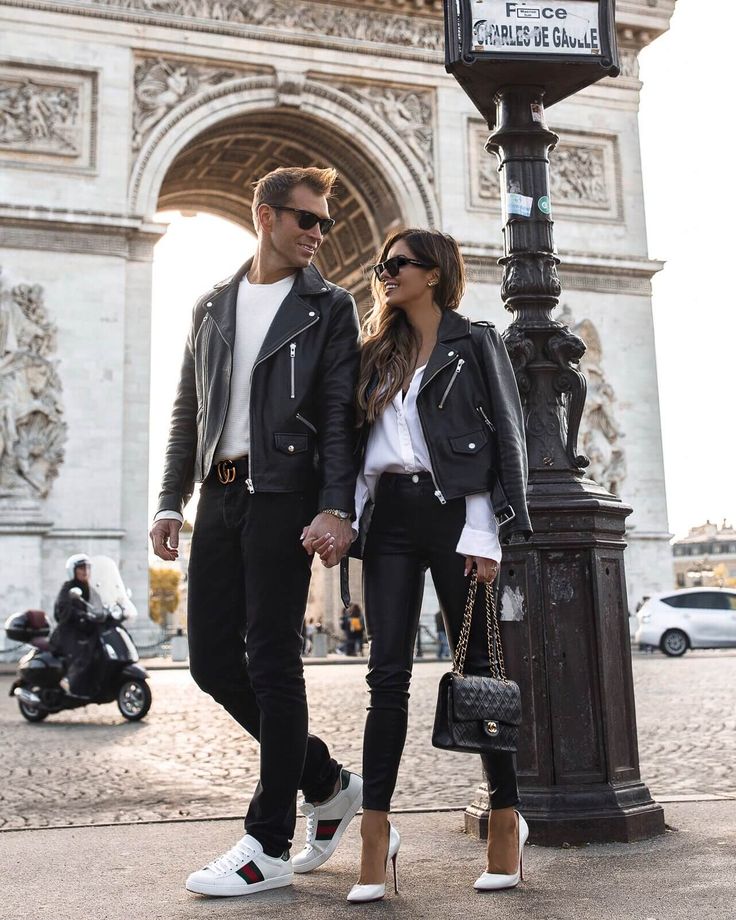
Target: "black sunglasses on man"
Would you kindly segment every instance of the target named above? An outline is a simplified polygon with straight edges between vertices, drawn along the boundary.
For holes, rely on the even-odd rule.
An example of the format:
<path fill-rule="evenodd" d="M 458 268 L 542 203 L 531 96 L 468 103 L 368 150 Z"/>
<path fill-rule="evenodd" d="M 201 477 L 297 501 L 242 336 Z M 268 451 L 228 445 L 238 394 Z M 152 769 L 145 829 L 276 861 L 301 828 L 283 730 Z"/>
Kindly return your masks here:
<path fill-rule="evenodd" d="M 310 211 L 287 206 L 283 206 L 267 203 L 266 204 L 275 210 L 292 212 L 297 215 L 298 226 L 304 230 L 309 230 L 318 224 L 321 234 L 325 237 L 335 225 L 335 220 L 331 218 L 322 218 Z"/>

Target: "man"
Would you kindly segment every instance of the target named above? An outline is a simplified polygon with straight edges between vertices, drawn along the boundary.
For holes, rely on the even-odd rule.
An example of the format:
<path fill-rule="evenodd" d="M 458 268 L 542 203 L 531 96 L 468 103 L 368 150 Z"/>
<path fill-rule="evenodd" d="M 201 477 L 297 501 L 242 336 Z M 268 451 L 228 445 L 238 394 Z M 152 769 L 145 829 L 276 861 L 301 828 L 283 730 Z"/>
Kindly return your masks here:
<path fill-rule="evenodd" d="M 243 895 L 291 884 L 294 872 L 308 872 L 328 859 L 362 800 L 362 780 L 336 764 L 323 741 L 307 733 L 307 707 L 301 657 L 303 623 L 315 543 L 319 543 L 324 564 L 336 564 L 351 543 L 355 477 L 353 400 L 359 360 L 358 323 L 354 301 L 346 291 L 325 281 L 311 262 L 332 226 L 327 203 L 338 174 L 332 169 L 275 169 L 256 184 L 252 213 L 258 238 L 256 254 L 227 282 L 215 286 L 195 306 L 174 407 L 158 510 L 150 534 L 155 554 L 168 561 L 176 558 L 183 509 L 197 479 L 202 485 L 191 545 L 188 581 L 190 666 L 194 680 L 260 742 L 260 780 L 245 818 L 246 834 L 232 849 L 187 879 L 188 890 L 211 895 Z M 288 853 L 295 825 L 296 789 L 303 789 L 308 838 L 304 850 L 292 861 Z"/>
<path fill-rule="evenodd" d="M 50 638 L 50 649 L 65 660 L 67 664 L 66 677 L 69 683 L 69 691 L 71 695 L 86 699 L 93 697 L 96 687 L 96 645 L 93 622 L 89 617 L 86 602 L 97 610 L 102 610 L 102 601 L 98 593 L 90 583 L 91 561 L 88 555 L 81 553 L 70 556 L 66 563 L 67 579 L 62 586 L 55 602 L 54 615 L 57 625 Z M 81 589 L 81 599 L 69 594 L 72 588 Z"/>

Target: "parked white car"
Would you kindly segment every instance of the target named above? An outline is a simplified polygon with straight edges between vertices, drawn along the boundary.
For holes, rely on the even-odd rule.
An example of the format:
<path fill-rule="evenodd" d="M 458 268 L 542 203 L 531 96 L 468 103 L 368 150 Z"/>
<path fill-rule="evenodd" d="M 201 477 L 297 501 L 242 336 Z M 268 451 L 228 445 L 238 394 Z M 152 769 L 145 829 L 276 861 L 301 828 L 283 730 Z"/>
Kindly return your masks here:
<path fill-rule="evenodd" d="M 690 588 L 656 594 L 646 601 L 637 613 L 638 626 L 634 639 L 640 648 L 657 647 L 667 655 L 675 657 L 683 655 L 688 649 L 736 647 L 736 590 L 716 588 Z"/>

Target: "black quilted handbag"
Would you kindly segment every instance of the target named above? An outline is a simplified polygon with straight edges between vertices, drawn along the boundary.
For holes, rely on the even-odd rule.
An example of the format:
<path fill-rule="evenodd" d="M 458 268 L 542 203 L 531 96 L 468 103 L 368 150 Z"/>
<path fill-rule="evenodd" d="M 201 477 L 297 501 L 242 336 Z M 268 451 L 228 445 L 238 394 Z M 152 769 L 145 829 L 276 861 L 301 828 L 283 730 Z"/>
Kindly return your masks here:
<path fill-rule="evenodd" d="M 498 621 L 492 586 L 485 583 L 485 605 L 490 671 L 490 675 L 464 675 L 465 661 L 477 589 L 477 573 L 474 569 L 471 578 L 463 622 L 453 658 L 452 671 L 444 674 L 440 681 L 432 740 L 433 745 L 438 748 L 462 752 L 485 753 L 496 751 L 516 752 L 519 726 L 521 722 L 521 701 L 519 686 L 506 678 Z"/>

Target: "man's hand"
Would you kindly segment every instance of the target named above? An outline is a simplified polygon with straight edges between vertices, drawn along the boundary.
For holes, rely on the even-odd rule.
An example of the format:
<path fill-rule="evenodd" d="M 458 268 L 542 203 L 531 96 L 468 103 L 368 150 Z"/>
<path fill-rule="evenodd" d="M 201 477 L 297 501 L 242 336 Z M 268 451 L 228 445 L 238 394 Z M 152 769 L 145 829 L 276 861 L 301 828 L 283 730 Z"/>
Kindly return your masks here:
<path fill-rule="evenodd" d="M 477 568 L 477 577 L 479 583 L 492 583 L 495 579 L 499 568 L 498 563 L 494 560 L 482 557 L 466 556 L 465 569 L 466 578 L 472 571 L 474 564 Z"/>
<path fill-rule="evenodd" d="M 302 534 L 302 543 L 306 552 L 310 555 L 318 554 L 324 566 L 328 568 L 336 566 L 348 550 L 353 540 L 353 533 L 350 519 L 341 520 L 333 515 L 320 512 Z"/>
<path fill-rule="evenodd" d="M 178 557 L 179 532 L 183 523 L 175 519 L 160 519 L 153 524 L 149 534 L 155 555 L 167 561 L 175 561 Z"/>

